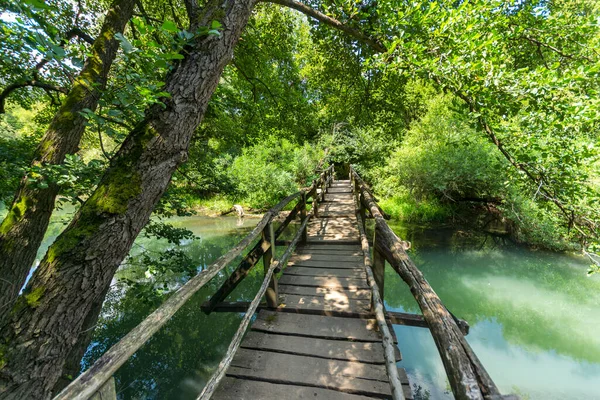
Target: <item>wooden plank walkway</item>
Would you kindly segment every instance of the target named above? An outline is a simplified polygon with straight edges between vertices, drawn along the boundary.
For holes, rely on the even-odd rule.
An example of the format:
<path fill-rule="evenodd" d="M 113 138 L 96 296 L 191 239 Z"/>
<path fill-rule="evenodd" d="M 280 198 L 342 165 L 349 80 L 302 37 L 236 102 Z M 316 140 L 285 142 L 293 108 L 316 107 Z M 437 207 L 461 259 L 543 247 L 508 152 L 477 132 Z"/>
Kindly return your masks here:
<path fill-rule="evenodd" d="M 353 400 L 379 398 L 389 398 L 391 394 L 384 362 L 383 348 L 374 317 L 370 310 L 371 292 L 367 282 L 356 219 L 350 181 L 334 181 L 319 209 L 319 217 L 309 222 L 307 243 L 297 248 L 279 280 L 280 306 L 276 311 L 262 310 L 244 339 L 213 399 L 300 399 Z M 400 369 L 405 398 L 412 399 L 409 383 L 404 369 Z M 402 358 L 397 350 L 397 361 Z"/>

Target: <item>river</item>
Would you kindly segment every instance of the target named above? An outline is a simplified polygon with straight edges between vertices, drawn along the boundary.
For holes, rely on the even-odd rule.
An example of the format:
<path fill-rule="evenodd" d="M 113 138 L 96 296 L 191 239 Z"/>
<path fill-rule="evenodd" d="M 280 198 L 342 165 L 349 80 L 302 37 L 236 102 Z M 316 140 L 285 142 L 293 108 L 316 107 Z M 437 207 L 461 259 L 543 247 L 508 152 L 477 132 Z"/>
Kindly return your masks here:
<path fill-rule="evenodd" d="M 523 248 L 493 237 L 455 229 L 430 229 L 392 224 L 394 231 L 412 242 L 411 256 L 450 311 L 470 324 L 471 329 L 467 339 L 503 393 L 516 393 L 523 399 L 600 399 L 600 275 L 587 277 L 587 262 L 579 257 Z M 119 399 L 194 399 L 224 353 L 241 319 L 239 313 L 214 313 L 206 317 L 199 307 L 227 276 L 222 273 L 198 293 L 139 351 L 117 372 Z M 417 399 L 452 399 L 450 389 L 435 345 L 427 329 L 394 325 L 403 357 L 399 365 L 406 368 Z M 92 342 L 81 365 L 85 369 L 101 354 L 137 324 L 157 306 L 157 300 L 141 294 L 145 287 L 122 287 L 115 285 L 106 302 Z M 183 247 L 199 270 L 223 254 L 257 223 L 259 219 L 247 219 L 242 222 L 233 217 L 214 218 L 196 216 L 173 219 L 174 224 L 191 230 L 200 238 L 186 242 Z M 404 283 L 388 267 L 385 284 L 385 303 L 389 310 L 418 313 L 418 307 Z M 229 300 L 251 300 L 260 284 L 262 268 L 258 268 L 236 289 Z M 156 255 L 173 246 L 164 241 L 140 237 L 131 252 L 136 255 L 143 248 Z M 135 279 L 139 274 L 133 265 L 121 268 L 119 276 Z M 169 279 L 167 289 L 174 289 L 186 280 L 174 273 Z M 53 224 L 40 255 L 61 228 L 58 224 Z"/>

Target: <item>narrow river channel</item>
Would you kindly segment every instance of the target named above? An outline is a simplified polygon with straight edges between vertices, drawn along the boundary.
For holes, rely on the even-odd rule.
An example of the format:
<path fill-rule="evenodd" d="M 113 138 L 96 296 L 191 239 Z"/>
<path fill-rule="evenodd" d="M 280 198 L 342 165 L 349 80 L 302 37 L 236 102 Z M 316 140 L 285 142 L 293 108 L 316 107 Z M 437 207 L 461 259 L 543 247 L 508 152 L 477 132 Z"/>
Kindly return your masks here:
<path fill-rule="evenodd" d="M 586 261 L 574 256 L 526 249 L 506 243 L 497 238 L 453 229 L 429 229 L 392 224 L 395 231 L 412 242 L 411 256 L 448 308 L 457 316 L 468 321 L 471 327 L 469 342 L 503 393 L 516 393 L 523 399 L 600 399 L 600 275 L 588 277 Z M 238 313 L 215 313 L 206 317 L 199 307 L 224 280 L 224 274 L 215 279 L 188 302 L 165 327 L 121 368 L 116 377 L 120 399 L 194 399 L 222 357 L 241 319 Z M 404 360 L 398 364 L 407 369 L 417 399 L 452 399 L 442 364 L 429 332 L 422 328 L 394 326 Z M 140 299 L 135 290 L 116 287 L 108 295 L 94 338 L 82 363 L 84 369 L 158 306 L 151 301 Z M 174 224 L 192 230 L 199 238 L 183 245 L 200 270 L 224 253 L 257 223 L 259 219 L 215 218 L 194 216 L 174 219 Z M 418 313 L 418 307 L 404 283 L 388 267 L 385 285 L 385 300 L 388 310 Z M 229 300 L 248 300 L 253 297 L 262 279 L 260 266 L 236 290 Z M 139 238 L 132 252 L 138 252 L 143 247 L 157 254 L 173 245 L 162 241 Z M 124 266 L 119 272 L 120 276 L 136 277 L 134 266 Z M 185 279 L 174 274 L 167 289 L 172 289 L 184 283 Z M 54 224 L 40 255 L 61 228 Z"/>

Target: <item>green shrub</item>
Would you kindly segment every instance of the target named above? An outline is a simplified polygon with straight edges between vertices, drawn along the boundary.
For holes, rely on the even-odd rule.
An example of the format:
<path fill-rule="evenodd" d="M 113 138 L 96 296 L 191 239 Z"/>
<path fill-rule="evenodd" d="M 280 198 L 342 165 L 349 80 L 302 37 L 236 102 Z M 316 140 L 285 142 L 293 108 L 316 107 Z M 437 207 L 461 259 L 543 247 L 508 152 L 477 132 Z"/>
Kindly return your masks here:
<path fill-rule="evenodd" d="M 307 144 L 301 147 L 293 144 L 285 139 L 270 139 L 265 143 L 244 149 L 241 155 L 234 159 L 229 170 L 230 179 L 235 185 L 235 200 L 249 205 L 254 208 L 265 209 L 274 205 L 283 198 L 297 191 L 299 186 L 303 186 L 309 182 L 316 176 L 314 170 L 323 154 L 322 150 Z"/>
<path fill-rule="evenodd" d="M 384 169 L 374 176 L 378 192 L 386 196 L 395 196 L 398 191 L 405 189 L 417 199 L 433 197 L 451 202 L 459 201 L 464 198 L 481 198 L 495 196 L 503 185 L 503 165 L 497 154 L 497 149 L 489 141 L 476 131 L 452 109 L 452 100 L 447 96 L 439 96 L 429 101 L 428 113 L 408 131 L 401 146 L 391 154 Z"/>
<path fill-rule="evenodd" d="M 385 212 L 395 219 L 407 222 L 442 222 L 451 217 L 453 211 L 450 205 L 441 203 L 440 201 L 434 198 L 423 198 L 418 200 L 406 193 L 389 198 L 382 199 L 379 204 Z"/>

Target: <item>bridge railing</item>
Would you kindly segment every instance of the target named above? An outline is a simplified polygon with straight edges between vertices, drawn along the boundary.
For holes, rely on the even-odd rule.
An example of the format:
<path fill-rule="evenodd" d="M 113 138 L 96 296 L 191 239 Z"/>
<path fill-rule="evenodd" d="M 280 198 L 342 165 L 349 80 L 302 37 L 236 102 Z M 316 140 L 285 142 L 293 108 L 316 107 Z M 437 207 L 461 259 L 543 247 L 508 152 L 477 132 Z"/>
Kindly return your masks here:
<path fill-rule="evenodd" d="M 265 276 L 262 286 L 248 308 L 224 358 L 198 398 L 204 400 L 209 399 L 223 377 L 241 341 L 242 337 L 261 301 L 262 297 L 266 296 L 268 307 L 276 307 L 278 298 L 276 273 L 284 266 L 298 243 L 306 240 L 306 227 L 311 217 L 317 214 L 319 202 L 323 199 L 327 187 L 333 179 L 333 165 L 320 173 L 319 178 L 309 187 L 291 195 L 266 212 L 256 227 L 228 252 L 191 279 L 174 293 L 159 307 L 106 352 L 87 370 L 79 376 L 58 394 L 53 400 L 92 399 L 112 399 L 116 398 L 113 374 L 139 349 L 200 289 L 237 257 L 261 235 L 261 240 L 249 251 L 238 267 L 221 288 L 214 307 L 234 289 L 230 286 L 224 287 L 239 270 L 242 265 L 253 267 L 263 255 Z M 298 214 L 300 215 L 300 227 L 282 255 L 277 259 L 275 252 L 276 239 Z M 280 226 L 275 230 L 273 224 L 275 218 L 290 202 L 299 198 L 298 202 Z M 307 202 L 312 197 L 312 209 L 308 213 L 306 209 Z"/>
<path fill-rule="evenodd" d="M 516 395 L 502 396 L 499 390 L 464 337 L 455 317 L 450 313 L 405 251 L 406 244 L 391 229 L 385 220 L 383 212 L 377 204 L 371 191 L 354 169 L 350 166 L 350 176 L 359 210 L 358 209 L 360 234 L 364 234 L 364 223 L 368 212 L 375 221 L 375 230 L 373 242 L 373 251 L 372 274 L 380 293 L 377 297 L 383 299 L 385 261 L 387 261 L 398 274 L 408 285 L 423 314 L 437 347 L 448 377 L 452 391 L 456 399 L 483 399 L 487 400 L 504 399 L 516 399 Z"/>

